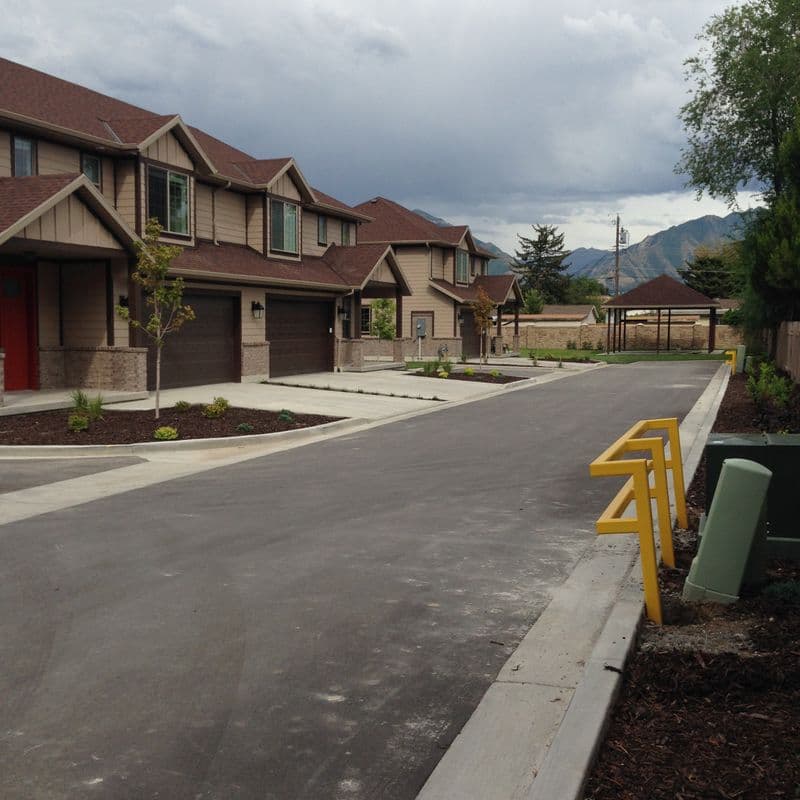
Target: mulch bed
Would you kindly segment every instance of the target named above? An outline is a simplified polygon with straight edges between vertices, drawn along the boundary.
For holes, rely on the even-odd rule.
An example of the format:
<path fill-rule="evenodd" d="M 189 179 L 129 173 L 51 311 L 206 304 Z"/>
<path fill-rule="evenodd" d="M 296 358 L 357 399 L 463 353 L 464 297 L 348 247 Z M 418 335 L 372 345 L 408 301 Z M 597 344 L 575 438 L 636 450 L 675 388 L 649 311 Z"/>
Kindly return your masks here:
<path fill-rule="evenodd" d="M 103 409 L 103 419 L 92 422 L 87 431 L 73 432 L 66 427 L 71 410 L 48 411 L 0 417 L 0 445 L 48 445 L 127 444 L 154 441 L 153 431 L 160 426 L 176 427 L 180 440 L 251 435 L 278 432 L 319 425 L 335 421 L 341 418 L 295 413 L 291 422 L 280 420 L 278 412 L 230 407 L 221 418 L 207 418 L 201 415 L 201 406 L 193 406 L 190 410 L 180 413 L 171 408 L 161 410 L 160 420 L 155 421 L 153 411 L 122 411 Z M 253 425 L 253 430 L 249 435 L 235 429 L 241 422 Z"/>
<path fill-rule="evenodd" d="M 637 651 L 626 668 L 623 689 L 584 797 L 593 800 L 665 800 L 800 798 L 800 564 L 774 561 L 768 567 L 767 584 L 758 591 L 745 592 L 736 604 L 684 603 L 680 596 L 696 546 L 696 531 L 676 531 L 676 570 L 662 568 L 659 576 L 665 620 L 664 626 L 644 624 Z M 741 375 L 732 378 L 713 430 L 720 432 L 759 432 L 759 420 Z M 687 494 L 692 527 L 704 505 L 705 472 L 702 464 Z M 794 410 L 771 424 L 792 425 Z"/>
<path fill-rule="evenodd" d="M 454 380 L 470 382 L 475 382 L 495 384 L 507 384 L 527 379 L 523 377 L 505 375 L 493 376 L 489 373 L 477 372 L 473 375 L 467 375 L 462 372 L 453 371 L 449 373 L 448 378 L 442 380 Z M 438 375 L 426 375 L 418 371 L 415 375 L 419 377 L 431 377 L 438 378 Z"/>

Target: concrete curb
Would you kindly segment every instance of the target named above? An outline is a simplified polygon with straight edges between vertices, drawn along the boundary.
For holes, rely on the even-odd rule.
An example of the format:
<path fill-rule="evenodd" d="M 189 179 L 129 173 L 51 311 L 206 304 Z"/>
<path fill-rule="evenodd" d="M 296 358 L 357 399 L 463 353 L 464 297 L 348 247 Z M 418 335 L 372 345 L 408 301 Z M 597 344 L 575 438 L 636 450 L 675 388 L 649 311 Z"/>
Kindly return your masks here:
<path fill-rule="evenodd" d="M 643 609 L 638 544 L 632 537 L 597 537 L 506 664 L 419 794 L 417 800 L 580 800 L 622 682 L 622 671 L 634 647 Z M 726 387 L 730 370 L 723 364 L 680 426 L 686 484 L 692 479 Z M 516 706 L 522 706 L 526 715 L 521 722 Z"/>

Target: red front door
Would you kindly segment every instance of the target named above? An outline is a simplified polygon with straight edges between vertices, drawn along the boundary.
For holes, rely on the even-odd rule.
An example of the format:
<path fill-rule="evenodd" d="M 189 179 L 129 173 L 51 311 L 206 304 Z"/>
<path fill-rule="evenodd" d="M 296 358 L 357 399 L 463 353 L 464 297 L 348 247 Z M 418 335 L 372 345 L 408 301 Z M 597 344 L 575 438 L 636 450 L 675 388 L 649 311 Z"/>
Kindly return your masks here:
<path fill-rule="evenodd" d="M 4 368 L 5 390 L 37 389 L 35 320 L 34 303 L 34 284 L 33 271 L 15 267 L 0 267 L 0 346 L 5 352 Z"/>

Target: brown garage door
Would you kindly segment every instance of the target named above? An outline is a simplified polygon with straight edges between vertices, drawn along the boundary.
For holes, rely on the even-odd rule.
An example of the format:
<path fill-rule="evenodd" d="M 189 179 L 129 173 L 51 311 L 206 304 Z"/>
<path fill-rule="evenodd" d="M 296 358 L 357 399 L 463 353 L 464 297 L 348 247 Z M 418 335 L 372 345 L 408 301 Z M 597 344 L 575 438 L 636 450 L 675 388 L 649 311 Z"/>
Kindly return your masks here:
<path fill-rule="evenodd" d="M 329 301 L 311 301 L 302 299 L 268 298 L 266 309 L 266 337 L 270 344 L 269 351 L 270 377 L 278 377 L 304 373 L 333 371 L 333 303 Z"/>
<path fill-rule="evenodd" d="M 463 321 L 461 326 L 462 346 L 462 353 L 467 357 L 480 357 L 480 335 L 475 325 L 475 320 L 473 312 L 464 310 L 462 314 Z"/>
<path fill-rule="evenodd" d="M 174 388 L 211 383 L 240 381 L 240 370 L 238 354 L 239 297 L 188 293 L 184 293 L 184 302 L 193 308 L 197 319 L 185 323 L 177 332 L 167 336 L 162 353 L 161 388 Z M 151 389 L 155 388 L 155 352 L 152 346 L 148 355 L 148 384 Z"/>

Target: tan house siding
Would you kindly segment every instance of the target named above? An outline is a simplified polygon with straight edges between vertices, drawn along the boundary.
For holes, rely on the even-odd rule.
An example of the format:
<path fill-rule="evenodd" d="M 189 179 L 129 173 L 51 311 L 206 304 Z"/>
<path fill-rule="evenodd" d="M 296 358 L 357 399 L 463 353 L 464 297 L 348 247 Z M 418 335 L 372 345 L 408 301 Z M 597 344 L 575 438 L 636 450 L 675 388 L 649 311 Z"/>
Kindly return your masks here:
<path fill-rule="evenodd" d="M 128 266 L 126 260 L 113 260 L 111 264 L 112 292 L 112 301 L 115 306 L 118 304 L 120 296 L 128 296 L 129 291 L 128 278 Z M 118 314 L 114 313 L 113 330 L 114 328 L 114 346 L 129 346 L 130 340 L 130 328 L 128 322 L 121 318 Z"/>
<path fill-rule="evenodd" d="M 300 201 L 301 195 L 294 182 L 288 174 L 284 174 L 273 183 L 271 187 L 271 192 L 282 197 L 294 199 Z"/>
<path fill-rule="evenodd" d="M 396 284 L 397 282 L 385 258 L 383 259 L 373 272 L 370 279 L 379 282 L 392 284 Z"/>
<path fill-rule="evenodd" d="M 38 328 L 39 346 L 58 346 L 60 342 L 59 307 L 58 295 L 59 291 L 59 266 L 54 263 L 39 263 L 37 270 L 38 307 Z"/>
<path fill-rule="evenodd" d="M 264 252 L 264 232 L 263 197 L 260 195 L 248 195 L 246 198 L 246 214 L 247 220 L 246 239 L 246 243 L 251 247 L 262 253 Z"/>
<path fill-rule="evenodd" d="M 148 147 L 145 153 L 147 158 L 187 170 L 192 170 L 194 165 L 190 157 L 172 132 L 168 132 Z"/>
<path fill-rule="evenodd" d="M 320 215 L 314 212 L 308 211 L 304 211 L 303 217 L 302 240 L 302 253 L 306 255 L 319 256 L 323 254 L 331 243 L 339 243 L 338 238 L 339 234 L 338 227 L 338 221 L 328 216 L 327 229 L 327 244 L 322 245 L 318 244 L 318 222 Z"/>
<path fill-rule="evenodd" d="M 79 199 L 73 195 L 65 199 L 26 227 L 20 234 L 20 238 L 58 242 L 122 250 L 121 245 Z"/>
<path fill-rule="evenodd" d="M 431 254 L 430 277 L 437 279 L 441 279 L 448 280 L 445 270 L 445 265 L 447 261 L 447 252 L 444 248 L 432 247 L 431 250 Z"/>
<path fill-rule="evenodd" d="M 104 156 L 101 160 L 101 190 L 103 195 L 112 205 L 116 205 L 115 177 L 114 173 L 115 169 L 115 162 L 110 158 Z"/>
<path fill-rule="evenodd" d="M 266 340 L 265 325 L 265 316 L 258 320 L 253 317 L 251 304 L 255 301 L 265 304 L 265 289 L 246 287 L 241 289 L 241 326 L 243 343 L 260 343 Z"/>
<path fill-rule="evenodd" d="M 81 173 L 80 151 L 76 149 L 46 141 L 39 140 L 37 144 L 37 151 L 38 173 L 41 175 L 71 173 Z"/>
<path fill-rule="evenodd" d="M 66 264 L 61 274 L 64 347 L 94 347 L 107 345 L 106 310 L 106 280 L 104 263 Z"/>
<path fill-rule="evenodd" d="M 196 228 L 195 235 L 199 238 L 211 240 L 213 236 L 213 189 L 207 185 L 195 182 L 195 210 Z"/>
<path fill-rule="evenodd" d="M 10 134 L 6 131 L 0 131 L 0 177 L 9 177 L 11 174 L 11 149 Z"/>
<path fill-rule="evenodd" d="M 429 260 L 430 249 L 426 247 L 405 247 L 399 246 L 395 248 L 398 262 L 409 283 L 414 289 L 414 293 L 403 301 L 403 331 L 405 335 L 413 337 L 414 333 L 411 327 L 411 312 L 434 312 L 434 337 L 439 338 L 453 337 L 454 309 L 453 301 L 429 286 L 430 265 Z"/>
<path fill-rule="evenodd" d="M 116 162 L 115 175 L 117 202 L 117 210 L 122 218 L 129 226 L 135 227 L 136 221 L 135 161 L 131 160 L 120 160 Z"/>
<path fill-rule="evenodd" d="M 246 225 L 246 199 L 244 195 L 222 190 L 217 192 L 215 200 L 216 238 L 219 241 L 241 244 L 247 244 Z"/>

